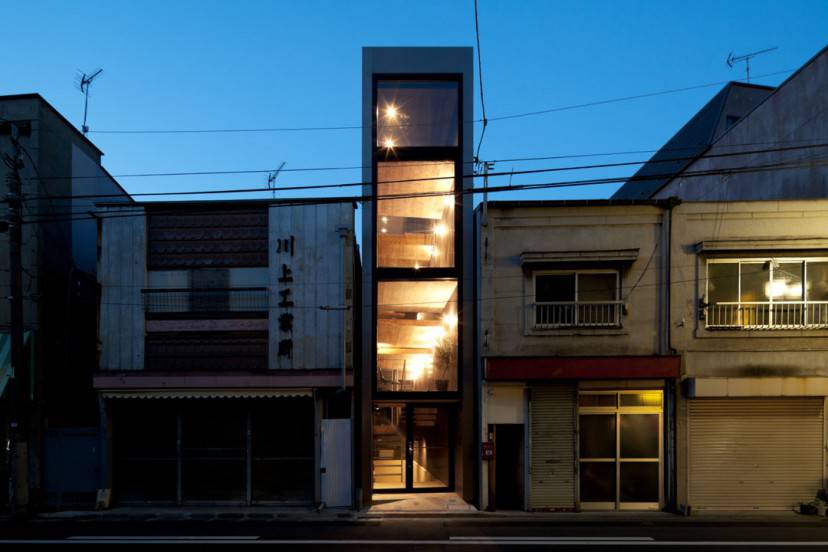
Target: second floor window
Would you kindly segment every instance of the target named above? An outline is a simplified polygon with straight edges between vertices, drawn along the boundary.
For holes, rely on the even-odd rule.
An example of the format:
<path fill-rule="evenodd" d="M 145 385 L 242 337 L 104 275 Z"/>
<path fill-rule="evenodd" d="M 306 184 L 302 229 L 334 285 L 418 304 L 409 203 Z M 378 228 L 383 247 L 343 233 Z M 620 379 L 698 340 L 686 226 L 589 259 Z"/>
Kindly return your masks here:
<path fill-rule="evenodd" d="M 534 325 L 536 329 L 549 329 L 565 327 L 609 327 L 620 326 L 621 307 L 619 273 L 615 271 L 571 271 L 539 272 L 534 274 Z"/>
<path fill-rule="evenodd" d="M 712 259 L 708 261 L 705 312 L 706 327 L 716 329 L 785 329 L 828 328 L 828 259 L 759 259 Z"/>

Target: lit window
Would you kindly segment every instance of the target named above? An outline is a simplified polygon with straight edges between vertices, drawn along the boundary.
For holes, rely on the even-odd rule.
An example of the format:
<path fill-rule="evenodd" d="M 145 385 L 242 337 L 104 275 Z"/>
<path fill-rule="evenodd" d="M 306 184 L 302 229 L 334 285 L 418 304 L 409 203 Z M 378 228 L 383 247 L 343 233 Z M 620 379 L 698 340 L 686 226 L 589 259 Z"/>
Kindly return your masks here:
<path fill-rule="evenodd" d="M 453 147 L 458 145 L 458 87 L 456 82 L 445 81 L 380 81 L 377 87 L 377 146 L 386 148 L 393 147 Z"/>

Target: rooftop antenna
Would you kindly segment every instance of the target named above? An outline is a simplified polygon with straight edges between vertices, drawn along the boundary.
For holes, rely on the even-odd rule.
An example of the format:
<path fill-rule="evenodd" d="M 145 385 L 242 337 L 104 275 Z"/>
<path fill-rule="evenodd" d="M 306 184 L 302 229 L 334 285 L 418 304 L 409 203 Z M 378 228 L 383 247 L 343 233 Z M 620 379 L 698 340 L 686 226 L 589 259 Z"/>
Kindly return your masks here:
<path fill-rule="evenodd" d="M 277 170 L 272 172 L 268 173 L 267 178 L 267 187 L 272 191 L 272 195 L 275 200 L 276 189 L 275 182 L 279 174 L 287 163 L 283 161 L 280 165 Z"/>
<path fill-rule="evenodd" d="M 738 56 L 733 56 L 733 52 L 730 52 L 726 60 L 727 65 L 732 69 L 735 63 L 745 62 L 746 72 L 746 82 L 750 84 L 750 59 L 756 56 L 778 49 L 778 46 Z"/>
<path fill-rule="evenodd" d="M 77 85 L 79 89 L 85 96 L 84 112 L 82 128 L 82 131 L 85 136 L 89 132 L 89 128 L 86 123 L 87 121 L 89 90 L 90 86 L 95 79 L 103 72 L 103 68 L 98 68 L 98 69 L 88 74 L 84 72 L 81 73 L 78 78 Z"/>

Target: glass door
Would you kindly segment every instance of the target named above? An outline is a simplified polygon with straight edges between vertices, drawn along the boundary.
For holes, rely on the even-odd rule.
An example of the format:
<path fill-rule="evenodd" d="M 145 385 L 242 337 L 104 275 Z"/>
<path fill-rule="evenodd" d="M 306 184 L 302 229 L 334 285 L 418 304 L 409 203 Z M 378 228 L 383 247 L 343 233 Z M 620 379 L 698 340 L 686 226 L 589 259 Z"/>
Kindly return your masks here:
<path fill-rule="evenodd" d="M 454 454 L 451 435 L 451 408 L 440 406 L 421 406 L 390 404 L 379 404 L 374 406 L 373 419 L 373 443 L 372 466 L 374 491 L 436 491 L 453 489 Z"/>
<path fill-rule="evenodd" d="M 583 509 L 658 509 L 661 503 L 662 491 L 661 463 L 662 453 L 662 391 L 584 391 L 579 394 L 579 501 Z"/>

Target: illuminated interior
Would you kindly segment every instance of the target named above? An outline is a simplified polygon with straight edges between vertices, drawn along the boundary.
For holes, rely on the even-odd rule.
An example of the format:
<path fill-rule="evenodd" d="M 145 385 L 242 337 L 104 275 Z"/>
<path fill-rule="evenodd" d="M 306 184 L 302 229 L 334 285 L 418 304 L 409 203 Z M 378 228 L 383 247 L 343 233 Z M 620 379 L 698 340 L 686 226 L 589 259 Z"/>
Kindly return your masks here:
<path fill-rule="evenodd" d="M 377 331 L 377 391 L 405 392 L 410 391 L 457 391 L 457 280 L 440 280 L 435 281 L 402 281 L 380 282 L 378 286 Z"/>
<path fill-rule="evenodd" d="M 388 149 L 399 147 L 428 147 L 443 146 L 452 147 L 458 145 L 458 118 L 457 83 L 448 81 L 379 81 L 377 88 L 377 146 Z"/>
<path fill-rule="evenodd" d="M 404 267 L 409 268 L 450 267 L 454 265 L 454 163 L 449 161 L 442 162 L 426 161 L 422 162 L 378 162 L 378 196 L 388 198 L 377 200 L 377 261 L 379 267 Z"/>

